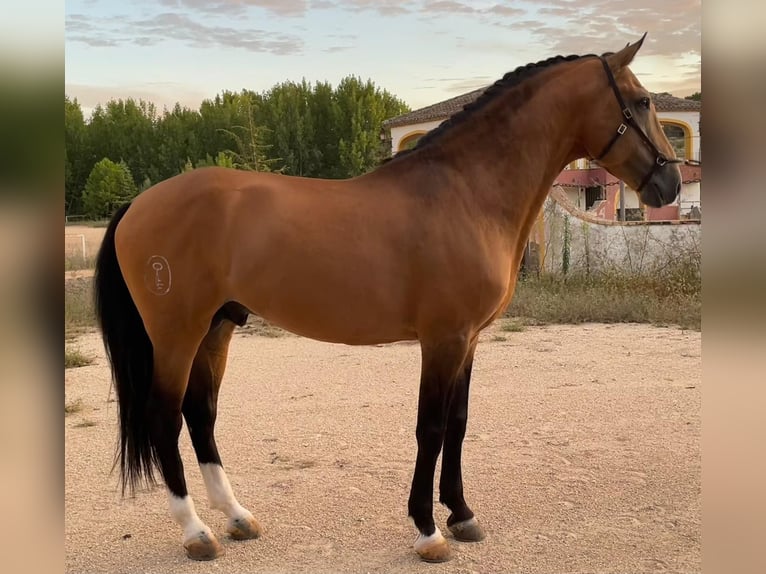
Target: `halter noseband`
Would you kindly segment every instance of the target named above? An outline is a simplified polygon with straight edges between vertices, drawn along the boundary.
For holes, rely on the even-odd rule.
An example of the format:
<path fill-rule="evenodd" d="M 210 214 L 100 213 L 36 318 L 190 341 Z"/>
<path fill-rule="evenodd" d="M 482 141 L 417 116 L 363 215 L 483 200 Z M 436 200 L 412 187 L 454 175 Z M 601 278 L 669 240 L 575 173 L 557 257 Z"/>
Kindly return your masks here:
<path fill-rule="evenodd" d="M 663 154 L 658 149 L 635 119 L 629 107 L 626 105 L 617 85 L 613 74 L 605 58 L 600 56 L 600 59 L 606 72 L 609 83 L 616 97 L 626 123 L 621 123 L 617 130 L 600 155 L 594 159 L 599 161 L 606 156 L 619 138 L 621 136 L 626 133 L 629 127 L 633 127 L 641 138 L 649 147 L 655 155 L 655 161 L 652 168 L 641 181 L 636 191 L 640 192 L 655 172 L 661 167 L 668 163 L 682 163 L 683 161 L 679 159 L 669 159 Z"/>

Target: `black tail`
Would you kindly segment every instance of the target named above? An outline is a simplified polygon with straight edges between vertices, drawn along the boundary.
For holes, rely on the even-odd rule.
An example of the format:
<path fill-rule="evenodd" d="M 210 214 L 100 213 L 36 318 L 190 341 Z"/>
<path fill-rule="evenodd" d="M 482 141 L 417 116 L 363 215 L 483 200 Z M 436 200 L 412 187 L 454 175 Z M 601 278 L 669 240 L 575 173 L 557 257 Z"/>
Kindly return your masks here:
<path fill-rule="evenodd" d="M 153 472 L 157 458 L 148 428 L 146 414 L 153 371 L 153 348 L 138 311 L 128 290 L 117 260 L 114 240 L 116 228 L 131 204 L 126 204 L 118 209 L 107 228 L 97 259 L 94 279 L 96 315 L 100 326 L 118 400 L 120 429 L 120 441 L 119 450 L 115 458 L 115 467 L 119 458 L 122 489 L 123 496 L 127 488 L 132 493 L 143 480 L 148 486 L 156 483 Z"/>

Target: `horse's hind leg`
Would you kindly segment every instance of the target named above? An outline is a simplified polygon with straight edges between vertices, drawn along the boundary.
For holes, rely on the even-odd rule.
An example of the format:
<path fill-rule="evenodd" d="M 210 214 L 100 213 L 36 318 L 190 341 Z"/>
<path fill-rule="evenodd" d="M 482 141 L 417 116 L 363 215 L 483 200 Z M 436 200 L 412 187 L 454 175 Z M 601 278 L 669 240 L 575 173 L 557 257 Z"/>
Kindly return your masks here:
<path fill-rule="evenodd" d="M 227 477 L 223 469 L 214 436 L 214 429 L 217 412 L 218 393 L 225 368 L 229 343 L 236 324 L 228 320 L 219 320 L 211 329 L 201 344 L 193 363 L 191 374 L 183 405 L 183 411 L 206 488 L 211 507 L 222 511 L 228 518 L 226 529 L 232 538 L 240 540 L 258 538 L 261 533 L 261 528 L 251 513 L 239 504 L 234 495 Z"/>
<path fill-rule="evenodd" d="M 178 440 L 182 424 L 182 406 L 189 379 L 194 354 L 201 337 L 195 340 L 186 337 L 184 341 L 167 344 L 154 340 L 154 378 L 149 405 L 148 419 L 155 452 L 167 490 L 171 517 L 183 528 L 183 543 L 188 557 L 197 560 L 208 560 L 216 558 L 223 550 L 211 530 L 197 515 L 194 504 L 188 493 L 182 462 L 178 447 Z"/>
<path fill-rule="evenodd" d="M 469 542 L 482 540 L 486 535 L 465 501 L 463 490 L 461 459 L 463 440 L 465 436 L 467 420 L 469 391 L 475 345 L 475 340 L 469 351 L 464 364 L 455 384 L 449 410 L 442 455 L 442 469 L 440 483 L 440 502 L 446 505 L 452 512 L 447 521 L 447 526 L 457 540 Z"/>

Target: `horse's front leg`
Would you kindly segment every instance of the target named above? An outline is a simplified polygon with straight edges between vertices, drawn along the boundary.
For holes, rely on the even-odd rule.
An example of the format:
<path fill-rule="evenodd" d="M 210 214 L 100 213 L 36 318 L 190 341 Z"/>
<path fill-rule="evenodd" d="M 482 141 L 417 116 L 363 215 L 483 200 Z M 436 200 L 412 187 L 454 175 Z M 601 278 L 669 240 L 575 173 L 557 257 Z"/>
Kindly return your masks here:
<path fill-rule="evenodd" d="M 465 501 L 463 489 L 461 459 L 463 441 L 465 436 L 468 412 L 469 389 L 476 341 L 475 339 L 469 350 L 465 361 L 456 381 L 449 410 L 442 456 L 442 469 L 440 483 L 440 502 L 448 507 L 451 513 L 447 521 L 447 526 L 457 540 L 471 542 L 483 540 L 485 533 Z"/>
<path fill-rule="evenodd" d="M 450 547 L 433 520 L 433 486 L 436 462 L 443 443 L 446 430 L 451 397 L 459 374 L 469 350 L 471 336 L 457 336 L 447 340 L 433 341 L 421 341 L 422 365 L 416 432 L 418 451 L 408 506 L 409 512 L 419 532 L 414 548 L 423 560 L 437 562 L 448 560 L 450 556 Z"/>

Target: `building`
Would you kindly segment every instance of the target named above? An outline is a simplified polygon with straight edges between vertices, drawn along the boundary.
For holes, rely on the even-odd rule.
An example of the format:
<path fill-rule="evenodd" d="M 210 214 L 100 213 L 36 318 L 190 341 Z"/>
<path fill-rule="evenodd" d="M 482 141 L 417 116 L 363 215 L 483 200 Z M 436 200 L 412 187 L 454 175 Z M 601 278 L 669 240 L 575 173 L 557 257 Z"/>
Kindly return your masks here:
<path fill-rule="evenodd" d="M 701 219 L 701 139 L 700 134 L 701 102 L 677 98 L 666 93 L 651 94 L 661 123 L 678 157 L 689 160 L 689 164 L 681 165 L 683 184 L 677 203 L 660 208 L 652 208 L 641 203 L 634 190 L 624 185 L 624 203 L 626 220 L 663 221 L 685 219 Z M 612 220 L 619 219 L 620 195 L 621 183 L 605 170 L 586 159 L 580 159 L 567 166 L 554 183 L 564 189 L 569 200 L 581 210 L 592 213 L 601 219 Z M 389 131 L 393 154 L 412 147 L 425 134 L 478 98 L 486 87 L 386 120 L 382 126 Z"/>

